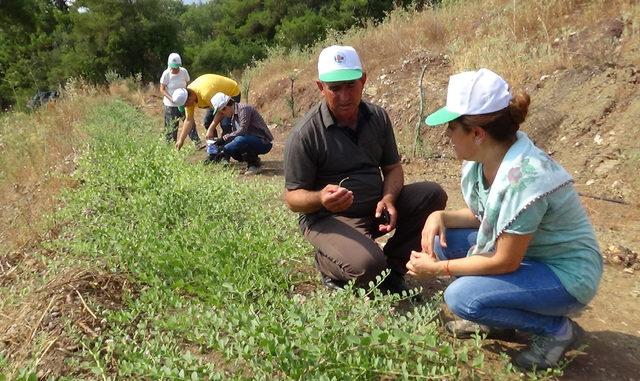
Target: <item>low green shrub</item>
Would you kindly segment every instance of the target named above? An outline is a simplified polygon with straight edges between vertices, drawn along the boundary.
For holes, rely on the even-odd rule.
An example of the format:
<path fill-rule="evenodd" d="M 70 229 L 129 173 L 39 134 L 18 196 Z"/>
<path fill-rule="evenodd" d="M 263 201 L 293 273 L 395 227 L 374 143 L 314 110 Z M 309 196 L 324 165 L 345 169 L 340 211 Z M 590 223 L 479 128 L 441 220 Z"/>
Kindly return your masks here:
<path fill-rule="evenodd" d="M 310 267 L 309 248 L 301 238 L 292 215 L 281 202 L 282 185 L 279 180 L 241 179 L 230 169 L 187 164 L 183 159 L 187 153 L 179 153 L 161 143 L 146 117 L 120 100 L 98 107 L 86 124 L 91 149 L 81 158 L 76 176 L 82 185 L 67 196 L 67 205 L 57 217 L 72 221 L 73 232 L 54 242 L 57 249 L 107 264 L 111 269 L 129 274 L 139 288 L 126 296 L 124 309 L 97 311 L 108 320 L 107 329 L 96 339 L 81 337 L 84 355 L 71 360 L 75 369 L 87 371 L 102 379 L 312 379 L 327 380 L 350 379 L 445 379 L 515 376 L 503 363 L 489 367 L 483 359 L 480 340 L 463 343 L 441 339 L 435 322 L 441 300 L 440 294 L 424 304 L 400 308 L 398 298 L 350 290 L 331 294 L 323 289 L 299 293 L 297 285 L 318 283 L 311 271 L 299 271 Z"/>

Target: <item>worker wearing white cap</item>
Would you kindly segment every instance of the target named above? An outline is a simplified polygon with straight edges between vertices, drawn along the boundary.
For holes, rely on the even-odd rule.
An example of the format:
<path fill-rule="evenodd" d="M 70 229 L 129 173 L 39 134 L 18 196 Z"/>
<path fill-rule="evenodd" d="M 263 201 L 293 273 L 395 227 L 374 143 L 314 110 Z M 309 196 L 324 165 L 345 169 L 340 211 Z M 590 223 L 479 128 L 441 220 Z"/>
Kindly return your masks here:
<path fill-rule="evenodd" d="M 329 288 L 338 288 L 353 280 L 358 287 L 366 288 L 385 270 L 392 270 L 380 286 L 385 292 L 400 293 L 406 289 L 403 278 L 411 250 L 419 250 L 422 225 L 430 213 L 445 208 L 447 198 L 446 193 L 438 184 L 431 182 L 404 184 L 404 175 L 390 117 L 383 108 L 363 100 L 362 96 L 366 78 L 359 55 L 353 47 L 336 45 L 325 48 L 319 55 L 317 86 L 324 99 L 308 111 L 288 136 L 284 153 L 285 201 L 290 209 L 301 214 L 299 221 L 305 238 L 316 248 L 315 263 L 322 276 L 323 284 Z M 394 234 L 382 249 L 374 239 L 395 230 Z"/>
<path fill-rule="evenodd" d="M 179 120 L 184 118 L 184 109 L 174 102 L 174 96 L 180 99 L 181 92 L 175 90 L 185 89 L 190 81 L 189 73 L 182 65 L 181 56 L 177 53 L 171 53 L 168 58 L 167 67 L 162 74 L 160 81 L 160 92 L 163 96 L 165 137 L 167 142 L 175 142 L 177 139 L 177 133 Z M 196 145 L 201 141 L 195 129 L 189 135 Z"/>
<path fill-rule="evenodd" d="M 215 120 L 211 108 L 211 99 L 215 93 L 221 92 L 233 98 L 238 102 L 240 99 L 240 88 L 236 81 L 226 77 L 214 74 L 204 74 L 195 79 L 192 83 L 188 85 L 186 91 L 181 91 L 173 96 L 174 102 L 180 106 L 184 106 L 186 117 L 181 131 L 176 142 L 176 148 L 179 150 L 182 146 L 187 135 L 195 126 L 194 114 L 196 107 L 208 109 L 203 125 L 206 131 L 213 124 L 215 126 L 222 121 L 222 116 L 219 115 Z"/>

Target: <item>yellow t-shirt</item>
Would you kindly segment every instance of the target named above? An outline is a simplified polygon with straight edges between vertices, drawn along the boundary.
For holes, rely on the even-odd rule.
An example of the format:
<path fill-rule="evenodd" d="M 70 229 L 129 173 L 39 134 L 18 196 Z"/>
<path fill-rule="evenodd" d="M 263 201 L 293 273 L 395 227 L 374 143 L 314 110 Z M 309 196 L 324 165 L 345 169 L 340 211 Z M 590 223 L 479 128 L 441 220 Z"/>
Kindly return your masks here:
<path fill-rule="evenodd" d="M 207 108 L 211 107 L 211 99 L 216 93 L 221 92 L 232 97 L 240 94 L 240 89 L 237 82 L 229 78 L 214 74 L 204 74 L 195 79 L 187 88 L 194 91 L 197 95 L 198 100 L 196 104 L 185 108 L 186 112 L 186 118 L 188 119 L 194 115 L 194 111 L 196 106 L 199 108 Z"/>

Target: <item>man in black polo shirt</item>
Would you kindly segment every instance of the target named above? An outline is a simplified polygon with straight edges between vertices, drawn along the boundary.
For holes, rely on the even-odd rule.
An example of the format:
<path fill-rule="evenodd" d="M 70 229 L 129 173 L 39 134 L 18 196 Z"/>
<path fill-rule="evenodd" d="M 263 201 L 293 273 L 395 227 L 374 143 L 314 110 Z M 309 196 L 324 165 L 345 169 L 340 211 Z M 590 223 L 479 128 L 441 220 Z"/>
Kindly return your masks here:
<path fill-rule="evenodd" d="M 394 293 L 405 288 L 402 279 L 411 250 L 421 251 L 421 231 L 428 215 L 433 211 L 445 209 L 447 195 L 437 183 L 427 182 L 404 185 L 404 176 L 391 123 L 383 108 L 361 100 L 366 77 L 357 53 L 351 46 L 333 46 L 322 50 L 318 63 L 319 79 L 316 83 L 324 98 L 322 102 L 312 108 L 298 123 L 287 139 L 284 156 L 285 188 L 285 200 L 290 210 L 300 213 L 300 226 L 305 237 L 316 249 L 316 265 L 323 277 L 324 284 L 331 288 L 339 287 L 351 280 L 364 287 L 384 270 L 390 268 L 392 273 L 381 286 Z M 395 233 L 382 250 L 374 239 L 395 229 Z"/>

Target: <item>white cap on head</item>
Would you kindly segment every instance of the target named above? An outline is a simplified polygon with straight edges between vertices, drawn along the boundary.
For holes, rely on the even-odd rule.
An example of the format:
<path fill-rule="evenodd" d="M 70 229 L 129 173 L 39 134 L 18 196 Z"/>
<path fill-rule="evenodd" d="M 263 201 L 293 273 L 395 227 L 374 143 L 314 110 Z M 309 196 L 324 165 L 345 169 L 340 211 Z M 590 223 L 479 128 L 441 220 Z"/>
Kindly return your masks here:
<path fill-rule="evenodd" d="M 167 63 L 169 68 L 178 68 L 182 66 L 182 61 L 180 55 L 177 53 L 171 53 L 168 58 L 168 62 Z"/>
<path fill-rule="evenodd" d="M 457 74 L 451 76 L 448 85 L 446 106 L 440 109 L 427 117 L 425 121 L 427 124 L 432 126 L 446 123 L 455 119 L 462 115 L 476 115 L 492 113 L 503 109 L 510 105 L 511 95 L 508 84 L 502 77 L 490 70 L 483 68 L 477 71 L 470 71 Z"/>
<path fill-rule="evenodd" d="M 221 92 L 217 92 L 211 99 L 211 104 L 213 109 L 213 113 L 215 116 L 215 114 L 220 108 L 225 107 L 231 98 L 231 97 Z"/>
<path fill-rule="evenodd" d="M 361 78 L 363 74 L 362 65 L 358 54 L 354 48 L 350 46 L 333 45 L 322 50 L 319 56 L 318 65 L 318 77 L 321 82 L 331 82 L 352 81 Z"/>
<path fill-rule="evenodd" d="M 173 103 L 178 106 L 184 106 L 186 102 L 188 97 L 188 93 L 187 89 L 183 88 L 179 88 L 175 90 L 174 90 L 172 94 L 171 93 Z"/>

